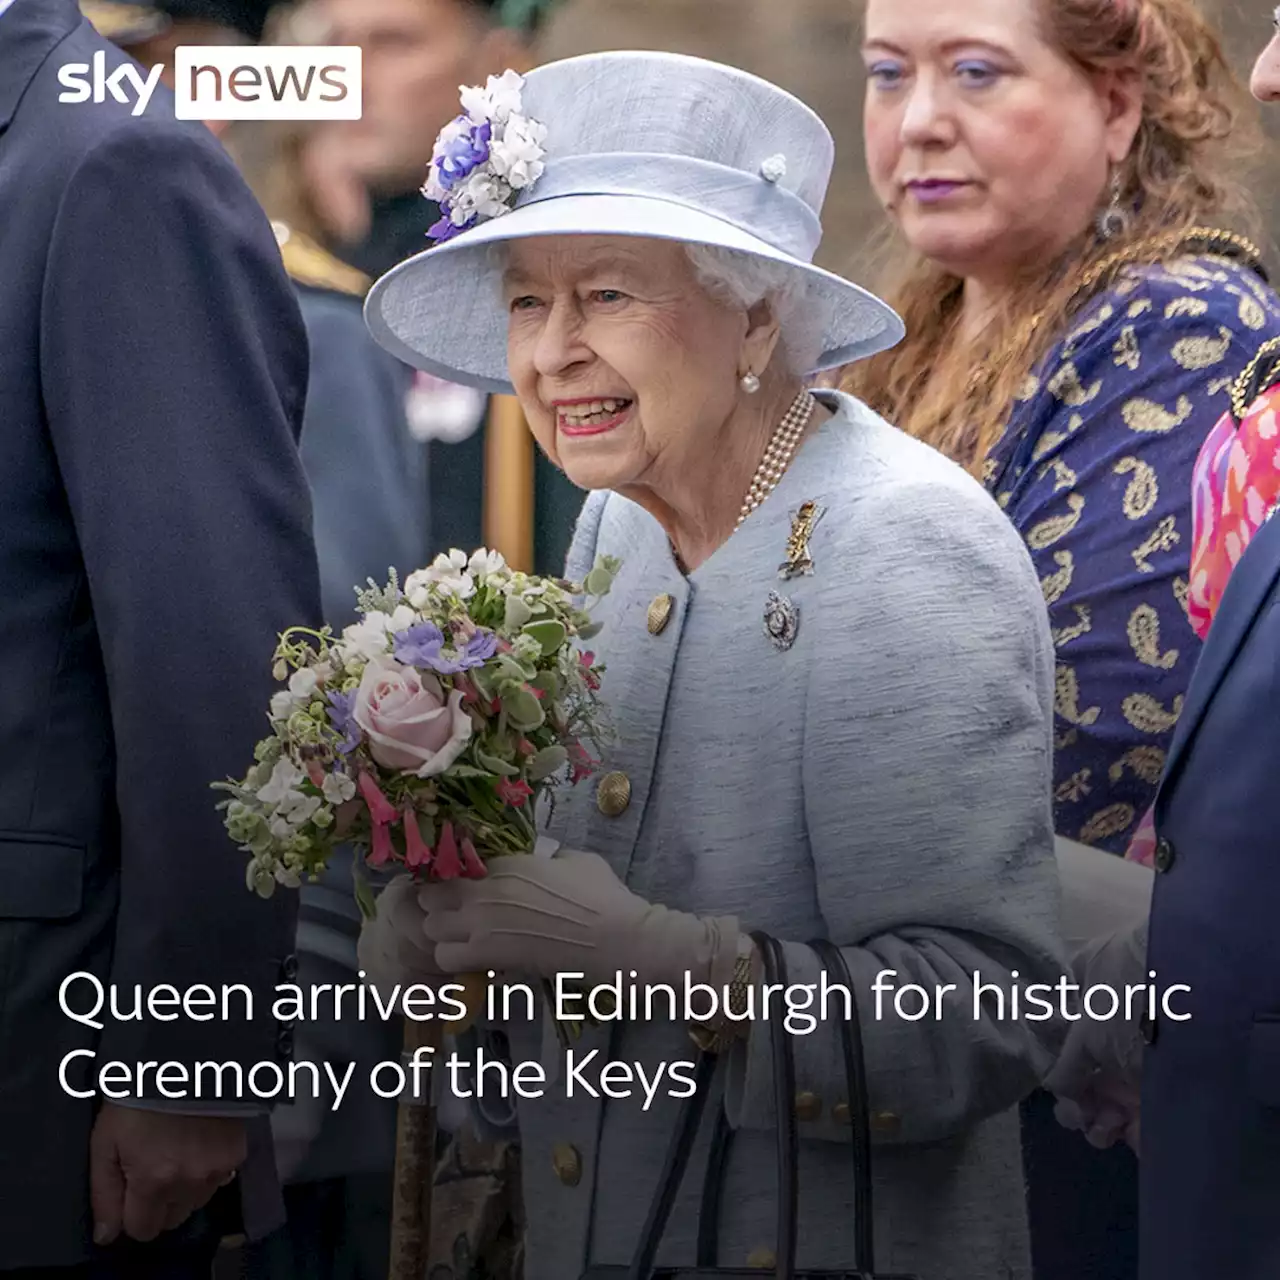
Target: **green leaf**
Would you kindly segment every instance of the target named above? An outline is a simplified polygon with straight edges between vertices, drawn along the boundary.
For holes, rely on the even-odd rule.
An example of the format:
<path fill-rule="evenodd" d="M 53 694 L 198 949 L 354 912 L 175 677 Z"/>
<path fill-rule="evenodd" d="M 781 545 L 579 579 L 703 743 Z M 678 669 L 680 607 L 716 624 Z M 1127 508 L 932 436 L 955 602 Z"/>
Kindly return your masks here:
<path fill-rule="evenodd" d="M 353 880 L 355 897 L 363 919 L 372 921 L 376 916 L 376 901 L 362 864 L 357 860 L 353 865 Z"/>
<path fill-rule="evenodd" d="M 553 656 L 565 642 L 568 633 L 564 625 L 556 620 L 553 619 L 530 623 L 523 628 L 523 632 L 536 640 L 541 646 L 543 657 Z"/>
<path fill-rule="evenodd" d="M 600 633 L 603 628 L 603 623 L 597 622 L 592 622 L 579 628 L 577 634 L 580 639 L 585 640 L 590 640 Z"/>
<path fill-rule="evenodd" d="M 538 728 L 543 724 L 545 717 L 539 700 L 528 690 L 521 688 L 514 691 L 504 697 L 503 704 L 508 721 L 517 730 L 526 731 Z"/>
<path fill-rule="evenodd" d="M 528 765 L 528 781 L 535 783 L 543 780 L 564 767 L 568 761 L 568 754 L 564 746 L 554 745 L 542 749 L 533 756 Z"/>
<path fill-rule="evenodd" d="M 515 631 L 523 627 L 533 616 L 533 611 L 527 603 L 515 594 L 506 597 L 504 624 L 505 629 L 509 631 Z"/>
<path fill-rule="evenodd" d="M 480 765 L 492 773 L 507 777 L 519 776 L 519 769 L 512 765 L 494 756 L 487 754 L 478 747 L 474 750 L 476 758 Z"/>

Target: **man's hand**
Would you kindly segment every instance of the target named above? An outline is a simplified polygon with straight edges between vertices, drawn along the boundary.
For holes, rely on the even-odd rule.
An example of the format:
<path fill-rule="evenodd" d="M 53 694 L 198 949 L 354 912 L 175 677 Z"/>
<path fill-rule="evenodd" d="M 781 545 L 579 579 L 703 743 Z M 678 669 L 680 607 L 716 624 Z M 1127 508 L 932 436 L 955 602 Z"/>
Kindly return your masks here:
<path fill-rule="evenodd" d="M 91 1198 L 95 1244 L 108 1244 L 122 1233 L 143 1243 L 182 1224 L 190 1215 L 206 1204 L 220 1187 L 230 1182 L 248 1154 L 244 1122 L 236 1119 L 185 1115 L 136 1109 L 105 1104 L 97 1118 L 91 1138 L 90 1157 Z"/>

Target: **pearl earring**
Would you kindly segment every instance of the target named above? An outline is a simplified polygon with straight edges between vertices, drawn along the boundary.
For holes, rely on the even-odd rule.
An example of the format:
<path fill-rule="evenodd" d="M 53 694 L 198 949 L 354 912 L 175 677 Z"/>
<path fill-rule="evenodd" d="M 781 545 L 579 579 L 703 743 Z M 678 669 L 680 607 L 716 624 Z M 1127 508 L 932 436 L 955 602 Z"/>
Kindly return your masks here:
<path fill-rule="evenodd" d="M 753 395 L 759 392 L 761 385 L 759 377 L 752 372 L 749 372 L 741 378 L 740 383 L 743 391 L 748 395 Z"/>

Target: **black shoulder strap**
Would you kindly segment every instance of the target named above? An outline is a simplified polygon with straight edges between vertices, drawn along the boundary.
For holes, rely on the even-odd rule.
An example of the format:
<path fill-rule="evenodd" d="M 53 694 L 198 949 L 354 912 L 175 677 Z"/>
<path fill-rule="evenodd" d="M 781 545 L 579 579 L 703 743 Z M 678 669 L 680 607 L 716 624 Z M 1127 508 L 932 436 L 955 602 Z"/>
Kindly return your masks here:
<path fill-rule="evenodd" d="M 1238 427 L 1255 401 L 1265 392 L 1280 382 L 1280 338 L 1273 338 L 1262 344 L 1249 363 L 1236 380 L 1231 389 L 1231 413 Z"/>

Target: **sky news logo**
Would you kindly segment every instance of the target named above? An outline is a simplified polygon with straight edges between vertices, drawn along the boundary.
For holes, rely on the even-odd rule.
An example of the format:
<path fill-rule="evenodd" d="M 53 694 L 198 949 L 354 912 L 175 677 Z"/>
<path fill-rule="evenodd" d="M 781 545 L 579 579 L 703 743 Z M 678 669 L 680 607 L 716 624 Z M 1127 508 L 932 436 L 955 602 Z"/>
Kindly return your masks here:
<path fill-rule="evenodd" d="M 195 120 L 359 120 L 362 113 L 362 49 L 354 46 L 294 46 L 257 49 L 243 46 L 181 46 L 176 49 L 173 76 L 177 118 Z M 91 63 L 68 63 L 59 68 L 58 79 L 63 88 L 58 102 L 69 104 L 103 103 L 109 100 L 131 106 L 134 117 L 144 114 L 165 72 L 160 65 L 145 71 L 130 62 L 109 71 L 105 52 L 99 50 Z"/>

